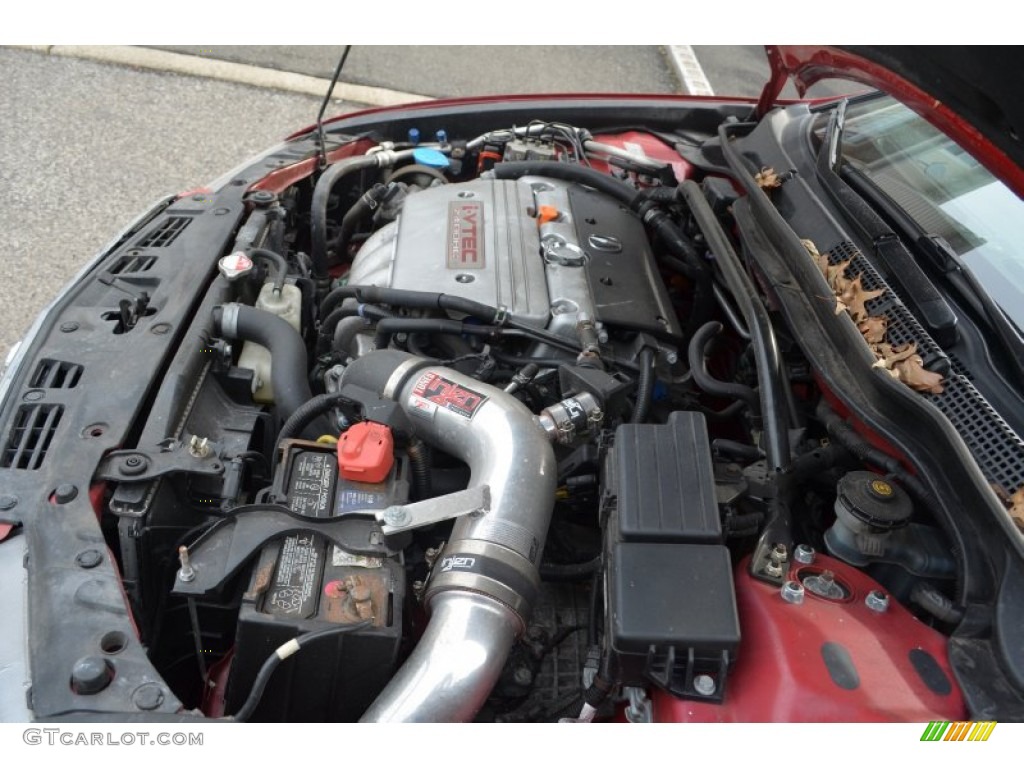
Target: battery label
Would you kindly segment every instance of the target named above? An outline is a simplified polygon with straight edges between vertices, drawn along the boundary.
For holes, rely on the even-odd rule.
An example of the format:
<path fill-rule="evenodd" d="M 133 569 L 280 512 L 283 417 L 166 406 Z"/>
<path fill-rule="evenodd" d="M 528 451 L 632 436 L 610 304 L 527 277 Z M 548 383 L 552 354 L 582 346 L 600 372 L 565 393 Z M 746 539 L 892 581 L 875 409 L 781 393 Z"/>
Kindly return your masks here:
<path fill-rule="evenodd" d="M 382 568 L 384 562 L 383 558 L 374 556 L 369 556 L 353 554 L 334 546 L 332 551 L 331 566 L 337 567 Z"/>
<path fill-rule="evenodd" d="M 274 579 L 265 601 L 265 613 L 293 618 L 310 618 L 315 614 L 318 591 L 323 565 L 324 547 L 323 540 L 311 533 L 303 533 L 287 537 L 283 542 Z"/>
<path fill-rule="evenodd" d="M 487 399 L 483 394 L 462 386 L 457 383 L 432 372 L 428 371 L 421 376 L 416 383 L 412 393 L 413 397 L 447 410 L 467 419 L 472 419 L 474 415 Z"/>
<path fill-rule="evenodd" d="M 365 490 L 346 488 L 340 488 L 337 496 L 335 514 L 340 515 L 352 511 L 383 508 L 389 505 L 385 494 Z"/>
<path fill-rule="evenodd" d="M 289 506 L 295 513 L 311 517 L 329 517 L 332 513 L 331 497 L 335 476 L 337 472 L 337 460 L 332 452 L 305 451 L 297 454 L 293 458 L 288 491 Z"/>

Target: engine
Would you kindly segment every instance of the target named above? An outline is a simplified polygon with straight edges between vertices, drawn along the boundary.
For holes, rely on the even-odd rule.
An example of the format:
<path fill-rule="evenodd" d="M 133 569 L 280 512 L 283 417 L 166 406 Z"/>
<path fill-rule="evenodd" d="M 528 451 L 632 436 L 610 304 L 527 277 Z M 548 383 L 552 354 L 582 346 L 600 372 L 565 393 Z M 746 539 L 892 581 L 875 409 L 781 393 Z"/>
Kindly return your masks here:
<path fill-rule="evenodd" d="M 398 220 L 378 230 L 356 255 L 349 278 L 353 284 L 453 293 L 506 311 L 523 322 L 573 341 L 579 336 L 581 324 L 590 326 L 607 340 L 606 323 L 679 340 L 681 333 L 657 270 L 643 224 L 633 216 L 623 215 L 616 203 L 583 187 L 548 178 L 525 176 L 515 181 L 491 179 L 436 186 L 407 197 Z"/>
<path fill-rule="evenodd" d="M 185 704 L 210 716 L 265 720 L 489 721 L 764 719 L 762 671 L 788 669 L 810 709 L 828 706 L 849 675 L 848 648 L 879 684 L 897 675 L 909 682 L 880 698 L 870 689 L 835 709 L 835 717 L 961 717 L 960 696 L 935 693 L 951 676 L 940 628 L 956 615 L 948 596 L 957 568 L 912 476 L 885 462 L 828 407 L 791 336 L 760 325 L 749 298 L 757 294 L 726 231 L 736 192 L 727 180 L 682 158 L 683 137 L 619 129 L 602 134 L 563 124 L 535 123 L 483 133 L 439 134 L 436 142 L 346 138 L 321 169 L 266 179 L 249 192 L 250 210 L 196 317 L 203 358 L 188 359 L 167 413 L 151 421 L 180 466 L 158 478 L 123 478 L 110 492 L 129 597 L 138 608 L 153 657 Z M 798 643 L 776 638 L 806 631 L 839 648 L 810 674 Z M 765 355 L 784 355 L 791 376 L 780 395 L 764 375 Z"/>

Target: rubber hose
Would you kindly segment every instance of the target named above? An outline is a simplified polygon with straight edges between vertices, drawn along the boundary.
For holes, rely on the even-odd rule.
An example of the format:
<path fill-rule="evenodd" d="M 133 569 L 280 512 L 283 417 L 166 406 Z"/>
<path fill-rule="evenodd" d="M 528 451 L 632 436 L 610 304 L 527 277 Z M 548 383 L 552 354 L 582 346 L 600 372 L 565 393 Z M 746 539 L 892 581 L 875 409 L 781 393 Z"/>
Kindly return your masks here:
<path fill-rule="evenodd" d="M 610 196 L 634 210 L 649 202 L 647 195 L 640 192 L 627 183 L 600 171 L 585 166 L 551 161 L 523 161 L 497 163 L 492 170 L 495 178 L 512 180 L 527 176 L 536 175 L 583 184 Z"/>
<path fill-rule="evenodd" d="M 254 260 L 262 260 L 270 262 L 274 267 L 274 276 L 273 289 L 274 293 L 280 294 L 282 290 L 288 271 L 288 264 L 286 259 L 279 254 L 271 250 L 264 248 L 254 248 L 249 251 L 250 258 Z"/>
<path fill-rule="evenodd" d="M 764 451 L 757 446 L 745 444 L 734 440 L 719 438 L 711 440 L 712 451 L 723 456 L 751 462 L 764 458 Z"/>
<path fill-rule="evenodd" d="M 295 438 L 305 433 L 310 425 L 316 425 L 315 430 L 310 430 L 307 436 L 314 439 L 323 434 L 335 434 L 338 430 L 330 425 L 326 419 L 321 419 L 322 423 L 317 423 L 323 415 L 332 408 L 339 405 L 349 405 L 354 407 L 359 405 L 349 397 L 341 393 L 327 393 L 311 398 L 294 411 L 282 427 L 278 435 L 278 445 L 285 440 Z"/>
<path fill-rule="evenodd" d="M 550 581 L 578 581 L 590 577 L 601 569 L 603 560 L 600 554 L 593 559 L 581 563 L 561 564 L 542 562 L 539 567 L 539 572 L 543 580 Z"/>
<path fill-rule="evenodd" d="M 344 258 L 347 253 L 349 242 L 359 222 L 375 210 L 388 190 L 383 184 L 375 184 L 371 189 L 364 193 L 349 209 L 343 217 L 339 234 L 334 244 L 334 250 Z"/>
<path fill-rule="evenodd" d="M 920 480 L 905 470 L 898 460 L 871 445 L 829 407 L 825 399 L 820 399 L 815 412 L 816 418 L 824 424 L 829 435 L 861 461 L 881 468 L 898 479 L 911 493 L 928 506 L 937 504 L 931 494 Z"/>
<path fill-rule="evenodd" d="M 321 175 L 316 184 L 311 205 L 310 231 L 311 239 L 311 254 L 314 277 L 323 280 L 328 279 L 327 236 L 327 209 L 330 195 L 336 183 L 345 175 L 363 169 L 377 167 L 378 161 L 374 155 L 362 155 L 343 159 L 327 168 Z"/>
<path fill-rule="evenodd" d="M 764 522 L 764 514 L 759 512 L 752 512 L 754 513 L 739 514 L 726 519 L 726 527 L 729 532 L 755 530 Z"/>
<path fill-rule="evenodd" d="M 688 347 L 688 360 L 695 383 L 704 391 L 710 394 L 731 399 L 738 399 L 747 404 L 754 418 L 760 417 L 760 401 L 756 392 L 750 387 L 736 383 L 719 381 L 708 373 L 706 366 L 705 348 L 712 337 L 722 331 L 723 325 L 715 320 L 702 326 L 692 338 Z"/>
<path fill-rule="evenodd" d="M 456 320 L 433 318 L 386 318 L 378 321 L 375 345 L 377 349 L 384 349 L 390 345 L 393 334 L 401 332 L 412 333 L 441 334 L 461 336 L 466 335 L 489 337 L 498 334 L 498 329 L 492 326 L 473 325 Z"/>
<path fill-rule="evenodd" d="M 649 348 L 644 348 L 640 354 L 640 369 L 637 386 L 637 393 L 633 411 L 630 419 L 631 423 L 641 423 L 646 419 L 652 400 L 653 390 L 655 381 L 654 368 L 654 352 Z"/>
<path fill-rule="evenodd" d="M 422 440 L 416 438 L 411 441 L 406 449 L 409 457 L 412 473 L 414 497 L 418 500 L 422 500 L 431 497 L 431 472 L 430 449 Z"/>
<path fill-rule="evenodd" d="M 316 351 L 317 355 L 323 354 L 331 347 L 336 328 L 343 318 L 356 316 L 374 322 L 393 316 L 391 312 L 372 305 L 361 304 L 354 306 L 344 306 L 333 310 L 323 321 L 320 327 L 316 344 Z"/>
<path fill-rule="evenodd" d="M 251 341 L 265 347 L 270 351 L 272 363 L 271 376 L 275 404 L 282 419 L 286 420 L 313 396 L 306 377 L 307 359 L 305 344 L 299 332 L 288 322 L 275 314 L 242 304 L 229 304 L 214 308 L 214 327 L 217 335 L 233 340 Z M 234 317 L 232 321 L 225 323 L 225 315 L 230 308 Z"/>
<path fill-rule="evenodd" d="M 340 302 L 347 298 L 354 298 L 365 304 L 381 304 L 420 309 L 447 309 L 476 317 L 488 323 L 494 322 L 499 315 L 499 309 L 458 296 L 442 293 L 418 291 L 362 285 L 346 285 L 333 289 L 321 302 L 320 317 L 328 316 Z"/>
<path fill-rule="evenodd" d="M 333 334 L 331 347 L 334 352 L 344 356 L 351 356 L 350 347 L 357 334 L 369 327 L 365 318 L 354 315 L 342 318 L 337 324 Z"/>
<path fill-rule="evenodd" d="M 964 611 L 956 607 L 952 601 L 932 586 L 919 582 L 913 587 L 910 597 L 911 601 L 931 615 L 944 623 L 957 624 L 964 618 Z"/>

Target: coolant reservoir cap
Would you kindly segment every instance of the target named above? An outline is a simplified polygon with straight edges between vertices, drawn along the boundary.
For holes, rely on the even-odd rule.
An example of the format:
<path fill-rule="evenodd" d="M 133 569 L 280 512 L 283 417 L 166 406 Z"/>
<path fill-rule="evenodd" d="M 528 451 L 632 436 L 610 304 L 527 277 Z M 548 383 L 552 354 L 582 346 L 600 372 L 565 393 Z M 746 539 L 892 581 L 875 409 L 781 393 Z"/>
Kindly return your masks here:
<path fill-rule="evenodd" d="M 339 469 L 342 476 L 348 480 L 369 483 L 380 483 L 387 477 L 394 463 L 394 442 L 391 430 L 385 425 L 364 420 L 353 425 L 338 439 L 337 450 Z"/>
<path fill-rule="evenodd" d="M 427 147 L 417 147 L 413 152 L 413 162 L 433 168 L 442 169 L 448 168 L 450 163 L 448 158 L 440 151 Z"/>
<path fill-rule="evenodd" d="M 884 531 L 903 527 L 908 523 L 913 511 L 912 503 L 906 493 L 888 480 L 874 473 L 866 471 L 856 471 L 844 475 L 839 481 L 837 489 L 837 507 L 878 531 Z"/>

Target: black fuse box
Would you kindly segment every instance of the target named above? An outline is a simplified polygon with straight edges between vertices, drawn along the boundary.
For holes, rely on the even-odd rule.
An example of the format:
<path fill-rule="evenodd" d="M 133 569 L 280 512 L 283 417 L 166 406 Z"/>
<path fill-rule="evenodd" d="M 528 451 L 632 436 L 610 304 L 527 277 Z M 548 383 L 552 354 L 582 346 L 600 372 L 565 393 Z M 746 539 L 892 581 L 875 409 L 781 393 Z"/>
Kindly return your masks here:
<path fill-rule="evenodd" d="M 714 485 L 711 449 L 703 414 L 674 411 L 665 425 L 623 424 L 616 430 L 614 444 L 608 454 L 602 500 L 606 523 L 607 652 L 612 654 L 617 676 L 625 685 L 643 686 L 654 683 L 679 696 L 707 701 L 722 701 L 727 673 L 739 647 L 740 634 L 730 554 L 725 546 Z"/>
<path fill-rule="evenodd" d="M 385 548 L 374 554 L 348 552 L 314 532 L 292 535 L 262 548 L 240 607 L 235 653 L 227 688 L 227 712 L 236 711 L 247 697 L 260 666 L 277 647 L 302 633 L 372 619 L 370 627 L 318 641 L 282 663 L 270 681 L 253 718 L 262 721 L 355 721 L 389 681 L 395 671 L 402 634 L 402 612 L 405 594 L 405 574 L 400 555 L 389 555 Z M 356 510 L 378 509 L 408 501 L 409 471 L 407 460 L 400 455 L 382 483 L 367 484 L 341 478 L 334 446 L 296 441 L 289 445 L 279 471 L 288 506 L 296 513 L 313 517 L 350 515 Z"/>
<path fill-rule="evenodd" d="M 618 662 L 620 677 L 624 683 L 639 685 L 653 682 L 681 697 L 720 702 L 724 694 L 726 677 L 739 645 L 740 633 L 729 551 L 724 546 L 712 545 L 637 543 L 627 543 L 615 545 L 609 564 L 608 591 L 611 619 L 611 645 Z M 699 675 L 705 676 L 715 683 L 713 689 L 696 689 L 693 679 Z"/>
<path fill-rule="evenodd" d="M 610 490 L 617 498 L 619 529 L 622 541 L 680 543 L 722 543 L 722 530 L 716 498 L 711 451 L 704 417 L 700 413 L 679 411 L 671 414 L 667 424 L 623 424 L 616 430 L 609 471 L 614 483 Z"/>

